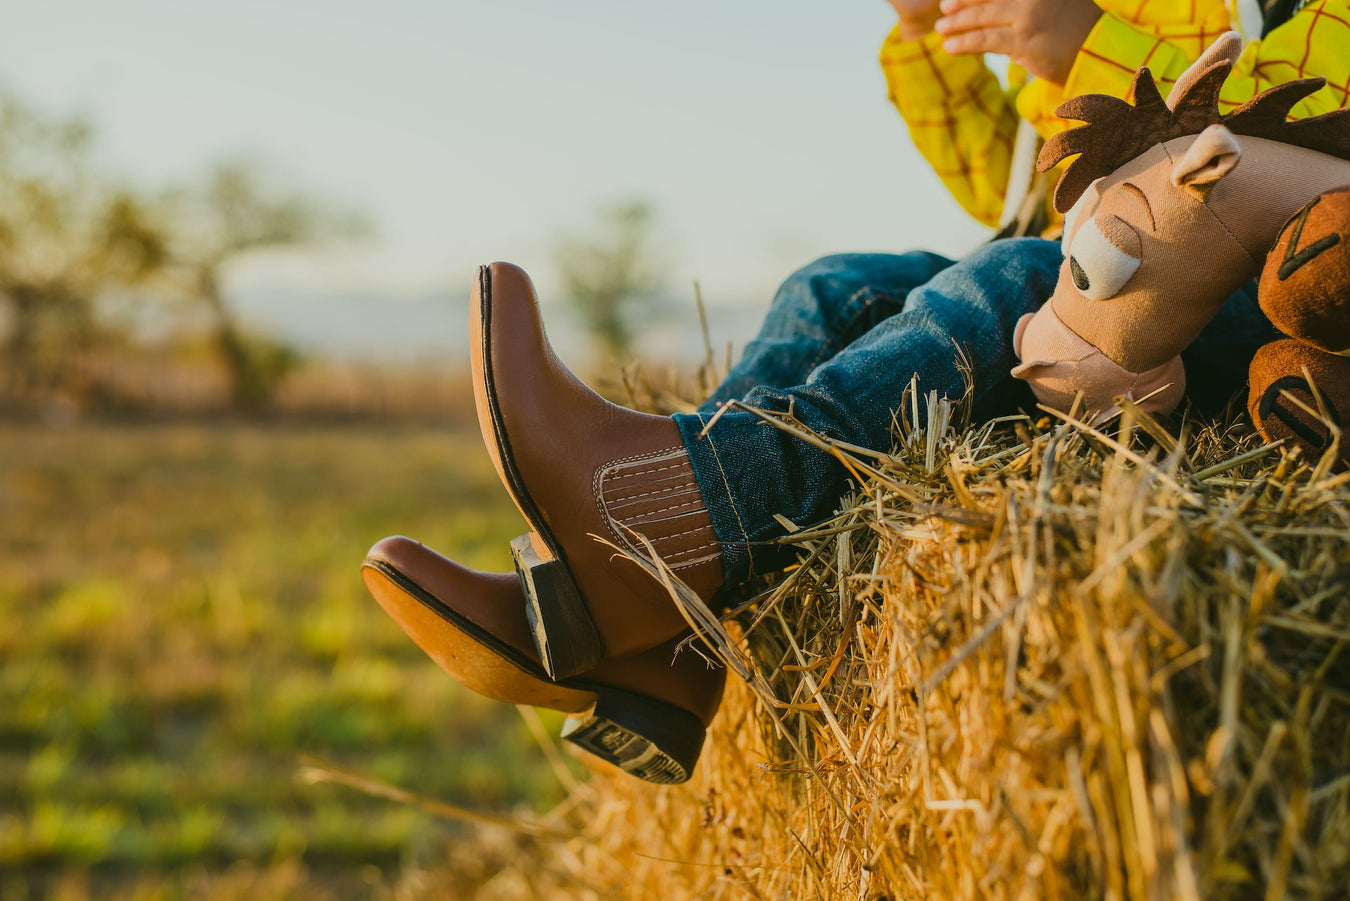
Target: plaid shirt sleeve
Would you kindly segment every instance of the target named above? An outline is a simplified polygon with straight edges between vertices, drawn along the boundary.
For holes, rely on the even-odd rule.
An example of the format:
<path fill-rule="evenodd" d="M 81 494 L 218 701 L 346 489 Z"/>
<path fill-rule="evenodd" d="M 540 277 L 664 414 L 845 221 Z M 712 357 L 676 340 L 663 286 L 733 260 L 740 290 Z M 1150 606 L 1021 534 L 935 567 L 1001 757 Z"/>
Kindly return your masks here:
<path fill-rule="evenodd" d="M 996 226 L 1001 212 L 1018 118 L 1011 93 L 1006 91 L 978 55 L 950 56 L 941 49 L 942 38 L 934 32 L 915 42 L 900 39 L 898 26 L 884 42 L 880 56 L 891 100 L 907 124 L 913 143 L 961 206 L 978 221 Z"/>
<path fill-rule="evenodd" d="M 1026 115 L 1046 119 L 1047 125 L 1042 131 L 1046 136 L 1076 125 L 1054 117 L 1053 111 L 1064 99 L 1086 93 L 1100 93 L 1128 99 L 1130 85 L 1137 69 L 1144 66 L 1149 68 L 1164 95 L 1185 69 L 1218 37 L 1231 29 L 1230 19 L 1222 3 L 1200 4 L 1192 21 L 1170 22 L 1149 16 L 1149 6 L 1157 7 L 1161 0 L 1145 0 L 1144 5 L 1135 11 L 1134 21 L 1114 12 L 1105 12 L 1082 45 L 1063 89 L 1045 82 L 1025 99 Z"/>
<path fill-rule="evenodd" d="M 1220 106 L 1225 113 L 1274 85 L 1297 79 L 1319 76 L 1326 78 L 1329 85 L 1295 107 L 1290 118 L 1304 118 L 1346 106 L 1350 95 L 1350 7 L 1345 0 L 1314 0 L 1264 39 L 1248 42 L 1221 91 Z M 1045 90 L 1041 108 L 1025 112 L 1051 115 L 1061 98 L 1086 93 L 1105 93 L 1125 97 L 1136 68 L 1148 65 L 1164 94 L 1203 49 L 1228 27 L 1226 18 L 1212 13 L 1195 24 L 1179 28 L 1154 27 L 1154 34 L 1113 14 L 1104 15 L 1085 42 L 1063 91 L 1057 96 Z"/>
<path fill-rule="evenodd" d="M 1226 112 L 1274 85 L 1301 78 L 1324 77 L 1327 85 L 1295 106 L 1290 117 L 1296 119 L 1324 113 L 1350 106 L 1350 3 L 1345 0 L 1314 0 L 1263 39 L 1247 45 L 1221 91 L 1220 107 Z"/>
<path fill-rule="evenodd" d="M 1164 92 L 1213 40 L 1232 26 L 1221 0 L 1196 0 L 1188 5 L 1171 0 L 1132 0 L 1127 9 L 1120 0 L 1098 0 L 1105 13 L 1089 35 L 1063 88 L 1041 79 L 1005 90 L 979 57 L 945 55 L 939 35 L 931 34 L 919 41 L 902 41 L 894 30 L 883 45 L 881 59 L 891 99 L 905 120 L 914 143 L 964 209 L 981 222 L 996 226 L 1001 210 L 1018 117 L 1028 119 L 1044 138 L 1079 124 L 1057 118 L 1053 112 L 1066 97 L 1098 92 L 1126 98 L 1136 68 L 1147 64 Z M 1321 75 L 1329 85 L 1293 108 L 1295 119 L 1350 105 L 1350 0 L 1314 0 L 1265 39 L 1248 43 L 1223 89 L 1220 104 L 1232 109 L 1275 83 Z"/>

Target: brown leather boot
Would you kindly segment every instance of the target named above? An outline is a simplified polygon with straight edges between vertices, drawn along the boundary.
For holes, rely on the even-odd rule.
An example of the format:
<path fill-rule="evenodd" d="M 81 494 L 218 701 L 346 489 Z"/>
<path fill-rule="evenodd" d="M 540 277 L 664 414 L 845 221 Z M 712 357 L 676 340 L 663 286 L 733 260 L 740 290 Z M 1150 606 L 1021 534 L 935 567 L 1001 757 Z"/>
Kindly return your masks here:
<path fill-rule="evenodd" d="M 473 375 L 479 422 L 486 445 L 501 478 L 532 531 L 512 545 L 528 601 L 528 617 L 544 667 L 554 679 L 593 669 L 604 658 L 636 654 L 688 629 L 667 588 L 614 547 L 646 559 L 651 557 L 643 538 L 680 579 L 706 601 L 723 582 L 722 554 L 679 432 L 672 418 L 637 413 L 610 403 L 579 381 L 556 357 L 544 332 L 533 286 L 522 269 L 497 262 L 480 270 L 472 309 Z"/>
<path fill-rule="evenodd" d="M 563 726 L 562 737 L 645 781 L 665 784 L 687 781 L 699 756 L 707 728 L 719 707 L 726 673 L 689 649 L 676 655 L 675 640 L 632 658 L 605 660 L 593 670 L 556 683 L 548 680 L 532 641 L 518 576 L 474 572 L 410 539 L 391 536 L 373 546 L 362 565 L 362 576 L 373 597 L 435 662 L 471 690 L 500 701 L 544 707 L 572 714 Z"/>
<path fill-rule="evenodd" d="M 1302 446 L 1305 460 L 1316 461 L 1331 445 L 1333 433 L 1322 419 L 1307 412 L 1324 409 L 1335 429 L 1344 429 L 1350 415 L 1350 358 L 1330 354 L 1295 339 L 1281 339 L 1260 347 L 1249 366 L 1249 394 L 1248 411 L 1260 431 L 1268 440 L 1286 439 L 1290 444 Z M 1350 466 L 1350 437 L 1342 433 L 1338 450 L 1339 464 L 1342 468 Z M 1315 398 L 1303 373 L 1306 368 L 1319 394 Z M 1296 398 L 1302 405 L 1294 403 L 1290 398 Z"/>

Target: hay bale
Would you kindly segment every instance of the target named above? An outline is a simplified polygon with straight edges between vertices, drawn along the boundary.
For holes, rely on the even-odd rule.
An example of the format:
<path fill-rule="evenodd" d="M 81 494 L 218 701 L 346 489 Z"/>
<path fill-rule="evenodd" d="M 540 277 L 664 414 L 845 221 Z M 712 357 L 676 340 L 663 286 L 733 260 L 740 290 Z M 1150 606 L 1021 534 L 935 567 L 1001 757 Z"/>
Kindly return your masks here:
<path fill-rule="evenodd" d="M 953 898 L 1342 898 L 1350 871 L 1350 475 L 1332 473 L 1331 459 L 1306 462 L 1264 446 L 1247 428 L 1188 422 L 1181 442 L 1132 408 L 1107 432 L 1078 422 L 1011 419 L 975 428 L 948 427 L 958 412 L 943 402 L 925 429 L 904 428 L 900 450 L 880 458 L 836 447 L 861 486 L 834 520 L 795 535 L 804 561 L 716 637 L 749 681 L 735 678 L 692 782 L 659 789 L 617 774 L 598 773 L 548 818 L 571 837 L 517 836 L 509 844 L 519 871 L 483 887 L 477 897 L 848 899 Z"/>

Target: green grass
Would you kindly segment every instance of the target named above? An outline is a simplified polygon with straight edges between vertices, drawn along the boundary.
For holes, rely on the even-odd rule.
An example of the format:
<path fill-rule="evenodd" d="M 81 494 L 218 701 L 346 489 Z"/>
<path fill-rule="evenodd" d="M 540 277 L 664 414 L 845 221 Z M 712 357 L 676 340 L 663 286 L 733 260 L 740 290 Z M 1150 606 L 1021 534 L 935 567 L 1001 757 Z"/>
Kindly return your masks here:
<path fill-rule="evenodd" d="M 515 710 L 468 693 L 433 666 L 370 599 L 359 579 L 358 566 L 368 545 L 389 533 L 409 534 L 475 567 L 507 568 L 506 541 L 523 526 L 499 485 L 475 431 L 207 425 L 0 427 L 0 899 L 90 894 L 95 897 L 364 897 L 384 878 L 438 856 L 454 829 L 413 810 L 328 785 L 303 785 L 295 779 L 298 754 L 316 754 L 420 793 L 486 809 L 549 804 L 560 792 Z"/>

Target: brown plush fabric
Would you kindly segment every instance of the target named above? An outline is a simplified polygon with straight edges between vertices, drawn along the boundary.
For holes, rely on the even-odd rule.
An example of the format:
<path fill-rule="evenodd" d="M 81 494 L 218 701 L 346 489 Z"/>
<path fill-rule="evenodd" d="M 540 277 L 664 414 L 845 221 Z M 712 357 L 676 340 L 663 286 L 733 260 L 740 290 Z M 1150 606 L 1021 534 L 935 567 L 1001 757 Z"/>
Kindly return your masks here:
<path fill-rule="evenodd" d="M 1285 225 L 1265 264 L 1259 287 L 1260 305 L 1275 326 L 1286 334 L 1325 351 L 1338 354 L 1350 351 L 1350 187 L 1326 193 L 1312 199 Z"/>
<path fill-rule="evenodd" d="M 1296 340 L 1282 339 L 1269 344 L 1259 350 L 1251 363 L 1248 411 L 1264 436 L 1270 440 L 1286 439 L 1290 444 L 1302 447 L 1306 459 L 1316 460 L 1329 448 L 1335 432 L 1350 422 L 1350 359 L 1325 353 Z M 1290 399 L 1295 398 L 1310 410 L 1319 410 L 1318 398 L 1314 397 L 1304 374 L 1305 369 L 1316 387 L 1334 430 Z M 1340 467 L 1350 466 L 1350 436 L 1341 435 L 1338 451 Z"/>

